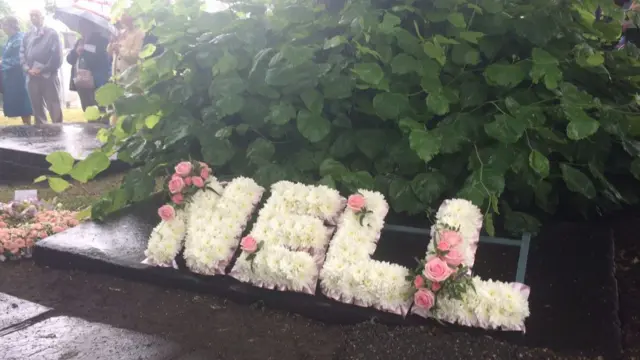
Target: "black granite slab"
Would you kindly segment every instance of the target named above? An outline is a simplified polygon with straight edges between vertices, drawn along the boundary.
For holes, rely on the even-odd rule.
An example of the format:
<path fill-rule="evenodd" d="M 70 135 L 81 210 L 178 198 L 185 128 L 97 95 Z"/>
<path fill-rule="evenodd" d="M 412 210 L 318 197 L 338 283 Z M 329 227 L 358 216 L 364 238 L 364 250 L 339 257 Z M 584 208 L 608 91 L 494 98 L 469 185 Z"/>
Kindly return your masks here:
<path fill-rule="evenodd" d="M 46 160 L 47 155 L 56 151 L 67 151 L 75 158 L 79 160 L 83 159 L 95 149 L 99 148 L 100 144 L 96 137 L 99 130 L 106 126 L 99 124 L 47 124 L 36 126 L 10 126 L 0 127 L 0 182 L 4 183 L 23 182 L 29 182 L 40 175 L 48 173 L 49 164 Z M 129 168 L 127 164 L 112 157 L 111 167 L 100 175 L 112 174 L 121 172 Z"/>
<path fill-rule="evenodd" d="M 314 296 L 296 293 L 272 291 L 254 287 L 227 276 L 202 276 L 189 272 L 181 261 L 180 269 L 151 267 L 141 263 L 149 234 L 158 221 L 155 209 L 159 206 L 159 201 L 149 201 L 115 214 L 102 223 L 89 222 L 39 242 L 34 253 L 36 264 L 66 269 L 79 269 L 110 274 L 132 280 L 148 282 L 163 286 L 212 294 L 245 304 L 259 303 L 332 324 L 350 324 L 372 320 L 394 325 L 423 325 L 434 322 L 414 316 L 402 317 L 375 310 L 340 303 L 327 298 L 320 294 Z M 560 242 L 556 231 L 533 241 L 526 283 L 532 288 L 530 303 L 532 315 L 527 321 L 527 334 L 492 332 L 449 325 L 447 329 L 485 336 L 489 335 L 514 343 L 578 352 L 617 354 L 620 337 L 615 318 L 617 308 L 615 284 L 611 284 L 613 267 L 609 239 L 593 227 L 577 226 L 573 232 L 563 232 L 564 236 Z M 519 248 L 481 243 L 477 252 L 475 271 L 480 277 L 506 281 L 514 281 Z M 425 236 L 384 232 L 373 258 L 413 267 L 415 259 L 424 256 L 428 242 Z M 594 241 L 584 242 L 587 233 Z M 579 277 L 585 281 L 575 281 Z"/>

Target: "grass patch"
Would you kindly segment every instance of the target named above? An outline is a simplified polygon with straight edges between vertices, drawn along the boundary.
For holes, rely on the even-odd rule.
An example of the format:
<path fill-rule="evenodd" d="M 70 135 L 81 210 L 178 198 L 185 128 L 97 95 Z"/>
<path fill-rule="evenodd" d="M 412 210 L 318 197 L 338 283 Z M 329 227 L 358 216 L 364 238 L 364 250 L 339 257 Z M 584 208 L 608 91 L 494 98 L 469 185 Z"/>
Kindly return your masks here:
<path fill-rule="evenodd" d="M 37 189 L 39 198 L 43 200 L 50 200 L 57 198 L 57 202 L 62 204 L 66 210 L 80 210 L 90 205 L 105 193 L 119 186 L 124 175 L 120 174 L 94 180 L 84 184 L 72 182 L 73 186 L 61 194 L 57 194 L 44 184 L 27 184 L 12 186 L 0 185 L 0 202 L 7 202 L 13 200 L 15 190 Z"/>
<path fill-rule="evenodd" d="M 66 123 L 73 123 L 86 122 L 82 109 L 63 109 L 63 121 Z M 21 118 L 9 118 L 5 117 L 3 113 L 0 113 L 0 126 L 18 125 L 22 125 L 22 121 Z"/>

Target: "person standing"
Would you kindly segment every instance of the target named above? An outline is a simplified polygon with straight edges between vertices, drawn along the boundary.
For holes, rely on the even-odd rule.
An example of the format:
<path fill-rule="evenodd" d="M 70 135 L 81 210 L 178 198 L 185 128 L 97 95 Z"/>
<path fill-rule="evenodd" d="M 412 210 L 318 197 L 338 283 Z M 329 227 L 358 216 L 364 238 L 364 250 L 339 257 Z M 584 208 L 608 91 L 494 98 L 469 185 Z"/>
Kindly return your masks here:
<path fill-rule="evenodd" d="M 21 64 L 27 75 L 27 89 L 30 97 L 36 124 L 43 124 L 47 122 L 45 104 L 53 123 L 63 123 L 61 87 L 58 73 L 62 63 L 62 46 L 60 38 L 55 30 L 44 25 L 44 16 L 41 10 L 31 10 L 30 18 L 34 28 L 24 37 L 20 53 Z"/>
<path fill-rule="evenodd" d="M 72 66 L 71 75 L 70 90 L 78 93 L 83 111 L 88 107 L 97 105 L 95 98 L 95 90 L 107 83 L 111 75 L 111 61 L 107 49 L 109 40 L 98 33 L 94 31 L 93 25 L 86 21 L 80 27 L 82 37 L 75 45 L 73 51 L 69 52 L 66 59 L 68 63 Z"/>
<path fill-rule="evenodd" d="M 109 53 L 113 55 L 113 76 L 117 79 L 126 70 L 130 67 L 136 64 L 142 49 L 145 33 L 135 25 L 134 20 L 130 15 L 123 15 L 119 22 L 122 28 L 116 40 L 109 45 L 108 48 Z"/>
<path fill-rule="evenodd" d="M 4 90 L 3 95 L 3 109 L 5 117 L 21 117 L 24 125 L 31 125 L 31 120 L 32 110 L 26 86 L 26 79 L 20 63 L 20 50 L 24 35 L 21 31 L 18 19 L 12 16 L 3 19 L 2 24 L 3 31 L 9 36 L 8 40 L 4 47 L 2 55 L 2 60 L 0 64 L 1 77 Z"/>

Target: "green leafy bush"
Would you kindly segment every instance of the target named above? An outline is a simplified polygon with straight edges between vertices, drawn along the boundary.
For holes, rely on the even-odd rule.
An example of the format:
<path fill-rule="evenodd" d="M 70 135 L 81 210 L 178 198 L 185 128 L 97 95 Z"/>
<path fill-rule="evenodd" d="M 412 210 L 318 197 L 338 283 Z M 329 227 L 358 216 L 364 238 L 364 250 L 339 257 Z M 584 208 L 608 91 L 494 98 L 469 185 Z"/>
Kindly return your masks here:
<path fill-rule="evenodd" d="M 432 211 L 443 198 L 458 196 L 470 199 L 485 210 L 486 229 L 493 234 L 495 217 L 500 214 L 505 228 L 513 233 L 536 230 L 541 217 L 556 212 L 559 202 L 571 210 L 610 209 L 628 202 L 637 202 L 637 183 L 628 181 L 632 174 L 639 178 L 640 124 L 636 106 L 639 69 L 636 48 L 603 53 L 602 46 L 617 42 L 621 24 L 595 22 L 590 4 L 559 0 L 512 1 L 494 0 L 375 1 L 357 0 L 330 4 L 331 10 L 310 1 L 236 1 L 227 12 L 209 13 L 200 10 L 200 0 L 185 0 L 168 7 L 163 0 L 145 0 L 128 10 L 152 30 L 165 50 L 160 57 L 142 59 L 120 86 L 108 85 L 97 92 L 100 105 L 114 105 L 120 119 L 116 128 L 98 134 L 105 144 L 101 152 L 109 155 L 117 150 L 119 158 L 140 166 L 126 176 L 122 188 L 108 195 L 92 208 L 96 218 L 153 193 L 155 176 L 164 174 L 167 167 L 189 156 L 207 161 L 220 173 L 251 176 L 264 185 L 283 179 L 324 184 L 348 191 L 372 187 L 385 193 L 395 211 L 415 214 Z M 89 166 L 82 173 L 84 181 L 96 174 Z M 147 48 L 142 56 L 149 56 L 154 48 Z"/>

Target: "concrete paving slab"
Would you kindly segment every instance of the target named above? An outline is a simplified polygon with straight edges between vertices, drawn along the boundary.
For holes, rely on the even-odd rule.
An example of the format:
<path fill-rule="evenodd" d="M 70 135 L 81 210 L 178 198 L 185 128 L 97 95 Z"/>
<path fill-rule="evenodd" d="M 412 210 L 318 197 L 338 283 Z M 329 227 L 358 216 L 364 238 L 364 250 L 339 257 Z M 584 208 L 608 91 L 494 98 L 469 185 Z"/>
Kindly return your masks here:
<path fill-rule="evenodd" d="M 42 314 L 50 310 L 50 308 L 2 293 L 0 293 L 0 330 L 2 330 L 15 325 Z"/>
<path fill-rule="evenodd" d="M 0 338 L 0 359 L 7 360 L 150 360 L 170 360 L 179 356 L 181 351 L 179 345 L 158 337 L 112 327 L 107 325 L 89 322 L 81 319 L 66 317 L 53 317 L 29 327 L 6 335 Z"/>

